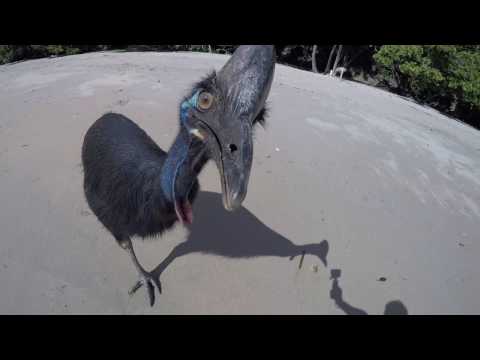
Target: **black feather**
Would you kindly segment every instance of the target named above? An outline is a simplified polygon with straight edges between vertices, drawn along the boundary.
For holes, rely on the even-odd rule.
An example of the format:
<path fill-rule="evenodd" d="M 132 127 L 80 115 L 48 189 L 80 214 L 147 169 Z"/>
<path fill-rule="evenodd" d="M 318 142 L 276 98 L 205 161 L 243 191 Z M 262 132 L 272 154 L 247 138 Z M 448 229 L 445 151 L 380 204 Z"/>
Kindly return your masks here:
<path fill-rule="evenodd" d="M 266 120 L 269 114 L 269 109 L 268 105 L 265 105 L 256 117 L 253 122 L 253 125 L 259 124 L 260 125 L 264 128 L 266 127 Z"/>
<path fill-rule="evenodd" d="M 108 113 L 96 121 L 88 131 L 85 137 L 82 149 L 82 159 L 84 174 L 84 191 L 88 204 L 101 223 L 107 228 L 118 241 L 122 241 L 127 237 L 132 237 L 136 235 L 143 238 L 160 235 L 174 225 L 177 220 L 173 204 L 167 201 L 160 185 L 160 176 L 163 164 L 167 155 L 142 129 L 131 120 L 120 114 Z M 192 204 L 199 190 L 199 183 L 195 180 L 189 199 Z"/>
<path fill-rule="evenodd" d="M 213 70 L 210 72 L 204 77 L 199 81 L 194 84 L 188 94 L 183 98 L 182 102 L 187 101 L 199 90 L 204 90 L 209 92 L 212 93 L 214 92 L 215 86 L 216 72 Z"/>

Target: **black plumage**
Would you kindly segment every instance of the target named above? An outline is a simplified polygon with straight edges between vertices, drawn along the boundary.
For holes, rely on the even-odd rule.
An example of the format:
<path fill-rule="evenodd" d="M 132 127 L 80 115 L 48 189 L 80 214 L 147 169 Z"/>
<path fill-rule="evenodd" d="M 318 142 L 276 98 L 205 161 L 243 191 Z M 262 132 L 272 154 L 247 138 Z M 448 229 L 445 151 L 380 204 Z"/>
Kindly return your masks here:
<path fill-rule="evenodd" d="M 199 191 L 198 175 L 209 159 L 214 159 L 220 171 L 225 208 L 232 210 L 239 206 L 245 196 L 252 155 L 252 127 L 257 123 L 263 125 L 266 113 L 265 104 L 273 76 L 274 54 L 272 46 L 246 46 L 238 50 L 220 73 L 212 73 L 194 86 L 189 95 L 181 102 L 179 131 L 168 153 L 164 151 L 134 122 L 121 114 L 107 113 L 97 120 L 86 133 L 82 148 L 82 161 L 84 172 L 84 192 L 89 206 L 98 219 L 124 249 L 128 251 L 141 279 L 132 289 L 131 294 L 143 285 L 147 286 L 151 306 L 154 302 L 154 283 L 161 292 L 160 280 L 144 270 L 136 258 L 131 241 L 133 237 L 145 238 L 159 236 L 179 221 L 190 223 L 192 219 L 192 205 Z M 252 57 L 262 61 L 252 63 L 244 60 Z M 242 73 L 250 74 L 247 79 L 242 79 Z M 243 89 L 240 83 L 249 90 L 242 94 Z M 241 100 L 240 107 L 235 103 L 237 98 Z M 243 111 L 237 114 L 237 108 Z"/>
<path fill-rule="evenodd" d="M 88 131 L 85 137 L 82 152 L 82 157 L 84 172 L 84 189 L 89 206 L 102 224 L 106 227 L 119 242 L 129 237 L 138 236 L 143 238 L 161 235 L 166 230 L 172 227 L 178 219 L 175 213 L 173 203 L 167 201 L 160 184 L 162 168 L 168 154 L 160 148 L 140 127 L 131 120 L 121 114 L 109 113 L 101 117 Z M 192 204 L 199 190 L 199 182 L 195 179 L 192 190 L 189 195 L 189 199 Z M 208 158 L 204 157 L 197 168 L 199 172 Z"/>

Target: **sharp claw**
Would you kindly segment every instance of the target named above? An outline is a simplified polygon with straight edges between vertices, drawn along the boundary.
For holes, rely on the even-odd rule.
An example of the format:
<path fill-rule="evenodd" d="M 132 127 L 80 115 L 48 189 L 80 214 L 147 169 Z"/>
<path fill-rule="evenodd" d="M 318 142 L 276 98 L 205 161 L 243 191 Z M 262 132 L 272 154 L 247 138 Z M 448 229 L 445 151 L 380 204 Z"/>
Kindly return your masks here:
<path fill-rule="evenodd" d="M 155 286 L 157 287 L 160 294 L 162 293 L 162 289 L 160 280 L 156 277 L 149 274 L 144 274 L 138 282 L 133 286 L 129 292 L 129 295 L 132 296 L 136 293 L 136 291 L 144 285 L 146 286 L 147 290 L 149 303 L 153 308 L 155 301 Z"/>
<path fill-rule="evenodd" d="M 154 282 L 158 289 L 160 295 L 161 293 L 162 295 L 162 287 L 160 282 L 158 278 L 156 278 L 155 277 Z"/>
<path fill-rule="evenodd" d="M 153 308 L 155 300 L 155 296 L 154 287 L 151 282 L 147 280 L 147 284 L 148 294 L 151 308 L 152 306 Z"/>
<path fill-rule="evenodd" d="M 137 290 L 141 287 L 142 287 L 143 283 L 141 280 L 139 281 L 133 286 L 129 292 L 129 295 L 132 296 L 134 295 Z"/>

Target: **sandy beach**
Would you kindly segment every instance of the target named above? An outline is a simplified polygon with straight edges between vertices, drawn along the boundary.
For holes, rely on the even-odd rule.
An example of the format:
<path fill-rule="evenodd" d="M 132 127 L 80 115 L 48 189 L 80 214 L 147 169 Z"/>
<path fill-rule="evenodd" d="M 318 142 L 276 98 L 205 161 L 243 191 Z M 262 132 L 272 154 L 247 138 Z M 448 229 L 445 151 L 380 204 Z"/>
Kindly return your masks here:
<path fill-rule="evenodd" d="M 132 298 L 127 293 L 138 277 L 129 258 L 91 212 L 85 200 L 82 187 L 81 146 L 86 131 L 95 120 L 108 111 L 120 112 L 135 121 L 165 150 L 171 145 L 178 127 L 178 104 L 190 86 L 211 70 L 221 68 L 229 56 L 194 53 L 130 53 L 100 52 L 57 58 L 40 59 L 0 66 L 0 314 L 425 314 L 475 314 L 480 312 L 480 132 L 469 126 L 393 94 L 367 86 L 278 65 L 269 100 L 271 111 L 265 129 L 258 127 L 255 134 L 254 159 L 247 198 L 239 211 L 230 214 L 223 209 L 218 172 L 211 162 L 200 176 L 202 192 L 194 205 L 194 224 L 189 228 L 178 226 L 159 239 L 133 242 L 140 260 L 148 270 L 161 263 L 163 292 L 151 309 L 143 288 Z"/>

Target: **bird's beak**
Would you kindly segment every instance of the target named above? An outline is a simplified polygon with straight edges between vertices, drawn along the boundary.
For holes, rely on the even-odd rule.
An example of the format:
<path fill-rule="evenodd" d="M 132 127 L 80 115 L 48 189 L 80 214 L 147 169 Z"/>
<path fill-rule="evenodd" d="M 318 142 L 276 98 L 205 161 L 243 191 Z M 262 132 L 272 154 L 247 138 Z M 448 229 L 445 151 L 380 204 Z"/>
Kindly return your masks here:
<path fill-rule="evenodd" d="M 223 202 L 225 209 L 232 211 L 238 208 L 246 197 L 253 155 L 252 126 L 246 121 L 238 121 L 236 128 L 231 128 L 228 133 L 224 130 L 220 132 L 215 137 L 216 142 L 209 146 L 211 153 L 211 157 L 214 159 L 219 171 L 223 197 Z"/>
<path fill-rule="evenodd" d="M 217 74 L 216 80 L 224 96 L 225 109 L 219 123 L 207 124 L 209 132 L 214 133 L 209 147 L 220 173 L 223 196 L 223 202 L 226 209 L 230 211 L 237 209 L 245 199 L 247 192 L 253 156 L 253 145 L 252 128 L 254 119 L 264 107 L 272 85 L 275 63 L 275 50 L 273 45 L 243 45 L 238 48 L 226 64 Z"/>

